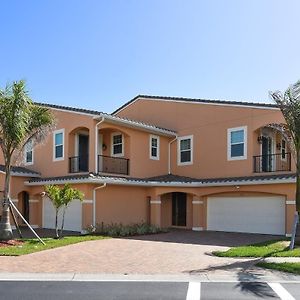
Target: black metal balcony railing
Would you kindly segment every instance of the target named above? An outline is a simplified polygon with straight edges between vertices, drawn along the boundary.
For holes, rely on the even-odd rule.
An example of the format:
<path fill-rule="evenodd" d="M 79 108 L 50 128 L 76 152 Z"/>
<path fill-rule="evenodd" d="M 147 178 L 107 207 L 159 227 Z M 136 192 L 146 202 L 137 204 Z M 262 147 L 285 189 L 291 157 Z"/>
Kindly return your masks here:
<path fill-rule="evenodd" d="M 89 170 L 89 157 L 87 156 L 77 156 L 73 157 L 69 157 L 69 173 L 73 173 L 88 172 Z"/>
<path fill-rule="evenodd" d="M 122 175 L 129 175 L 129 159 L 117 157 L 106 156 L 102 155 L 98 155 L 98 172 L 101 173 L 121 174 Z"/>
<path fill-rule="evenodd" d="M 280 153 L 278 154 L 274 154 L 255 156 L 253 158 L 253 163 L 254 173 L 271 172 L 291 171 L 291 153 Z"/>

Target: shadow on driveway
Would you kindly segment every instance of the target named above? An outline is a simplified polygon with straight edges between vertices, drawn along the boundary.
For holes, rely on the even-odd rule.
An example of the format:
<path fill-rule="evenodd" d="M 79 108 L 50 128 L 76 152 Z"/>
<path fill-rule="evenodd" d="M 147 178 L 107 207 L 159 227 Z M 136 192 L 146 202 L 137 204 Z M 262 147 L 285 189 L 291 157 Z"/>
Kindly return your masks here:
<path fill-rule="evenodd" d="M 166 233 L 129 237 L 125 239 L 139 240 L 144 241 L 154 241 L 161 242 L 178 243 L 198 245 L 206 245 L 217 246 L 232 247 L 245 245 L 283 238 L 280 236 L 257 234 L 239 233 L 204 231 L 199 232 L 188 230 L 173 229 Z"/>

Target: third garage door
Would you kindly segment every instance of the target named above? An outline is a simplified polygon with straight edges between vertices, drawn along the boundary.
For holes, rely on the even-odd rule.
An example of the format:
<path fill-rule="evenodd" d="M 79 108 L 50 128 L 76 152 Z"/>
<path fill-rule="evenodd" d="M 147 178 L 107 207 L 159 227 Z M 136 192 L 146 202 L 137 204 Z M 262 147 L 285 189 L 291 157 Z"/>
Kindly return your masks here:
<path fill-rule="evenodd" d="M 281 196 L 272 196 L 268 197 L 264 196 L 260 197 L 208 197 L 207 206 L 207 229 L 214 231 L 242 232 L 267 234 L 284 235 L 285 233 L 285 198 Z"/>

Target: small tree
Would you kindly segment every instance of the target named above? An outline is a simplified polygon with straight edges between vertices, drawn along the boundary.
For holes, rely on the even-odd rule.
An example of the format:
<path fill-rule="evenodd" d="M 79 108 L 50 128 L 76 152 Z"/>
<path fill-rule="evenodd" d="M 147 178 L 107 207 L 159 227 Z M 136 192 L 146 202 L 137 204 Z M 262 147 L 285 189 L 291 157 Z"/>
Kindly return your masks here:
<path fill-rule="evenodd" d="M 83 199 L 84 194 L 80 191 L 78 189 L 72 188 L 69 184 L 65 184 L 61 191 L 61 194 L 63 206 L 63 211 L 61 228 L 60 233 L 60 237 L 64 236 L 63 235 L 64 224 L 65 218 L 65 213 L 68 206 L 73 200 L 78 200 L 82 201 Z"/>
<path fill-rule="evenodd" d="M 5 168 L 5 178 L 2 215 L 0 225 L 0 240 L 9 240 L 13 237 L 9 215 L 10 204 L 9 200 L 10 194 L 11 168 L 23 152 L 24 147 L 30 140 L 33 146 L 34 145 L 41 142 L 54 125 L 54 119 L 51 113 L 47 108 L 35 105 L 28 95 L 26 88 L 25 82 L 21 80 L 12 84 L 7 86 L 4 90 L 0 90 L 0 146 L 3 153 Z"/>
<path fill-rule="evenodd" d="M 59 187 L 54 185 L 50 185 L 45 187 L 45 193 L 47 196 L 51 201 L 54 207 L 55 211 L 55 237 L 58 238 L 59 238 L 58 224 L 58 216 L 60 208 L 63 206 L 63 203 L 61 195 L 61 191 Z"/>
<path fill-rule="evenodd" d="M 56 185 L 50 185 L 45 187 L 45 194 L 48 196 L 52 203 L 55 209 L 55 232 L 56 238 L 58 238 L 62 237 L 63 232 L 64 228 L 65 214 L 68 207 L 71 202 L 76 199 L 82 201 L 83 197 L 84 196 L 82 192 L 76 189 L 71 187 L 69 184 L 65 184 L 62 189 Z M 61 227 L 59 233 L 58 224 L 58 215 L 61 208 L 63 208 L 62 219 Z"/>

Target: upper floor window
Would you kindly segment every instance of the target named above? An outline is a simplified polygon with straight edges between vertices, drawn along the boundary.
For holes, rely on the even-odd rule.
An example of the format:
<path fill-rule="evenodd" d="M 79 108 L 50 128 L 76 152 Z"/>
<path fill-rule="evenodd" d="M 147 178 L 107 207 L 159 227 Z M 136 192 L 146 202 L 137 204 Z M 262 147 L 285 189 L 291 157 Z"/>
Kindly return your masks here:
<path fill-rule="evenodd" d="M 227 152 L 228 160 L 239 160 L 246 159 L 247 157 L 247 128 L 245 125 L 244 127 L 230 128 L 227 132 L 228 135 L 227 139 L 228 147 Z"/>
<path fill-rule="evenodd" d="M 32 140 L 29 140 L 26 144 L 24 148 L 25 152 L 25 156 L 24 158 L 25 160 L 25 164 L 28 165 L 32 165 L 33 163 L 33 144 Z"/>
<path fill-rule="evenodd" d="M 62 130 L 58 130 L 54 131 L 53 136 L 53 147 L 54 145 L 53 152 L 53 160 L 55 161 L 64 159 L 64 129 L 60 129 Z"/>
<path fill-rule="evenodd" d="M 178 154 L 177 159 L 178 165 L 189 165 L 193 163 L 193 137 L 192 135 L 190 136 L 186 136 L 178 138 L 177 148 L 178 146 L 177 153 Z"/>
<path fill-rule="evenodd" d="M 151 135 L 150 136 L 150 159 L 159 160 L 160 144 L 159 136 Z"/>
<path fill-rule="evenodd" d="M 124 156 L 124 146 L 123 135 L 120 133 L 114 133 L 113 135 L 112 133 L 112 138 L 111 155 L 114 156 Z"/>
<path fill-rule="evenodd" d="M 282 160 L 286 160 L 287 153 L 286 155 L 286 153 L 287 149 L 286 140 L 282 139 L 281 146 L 281 158 Z"/>

